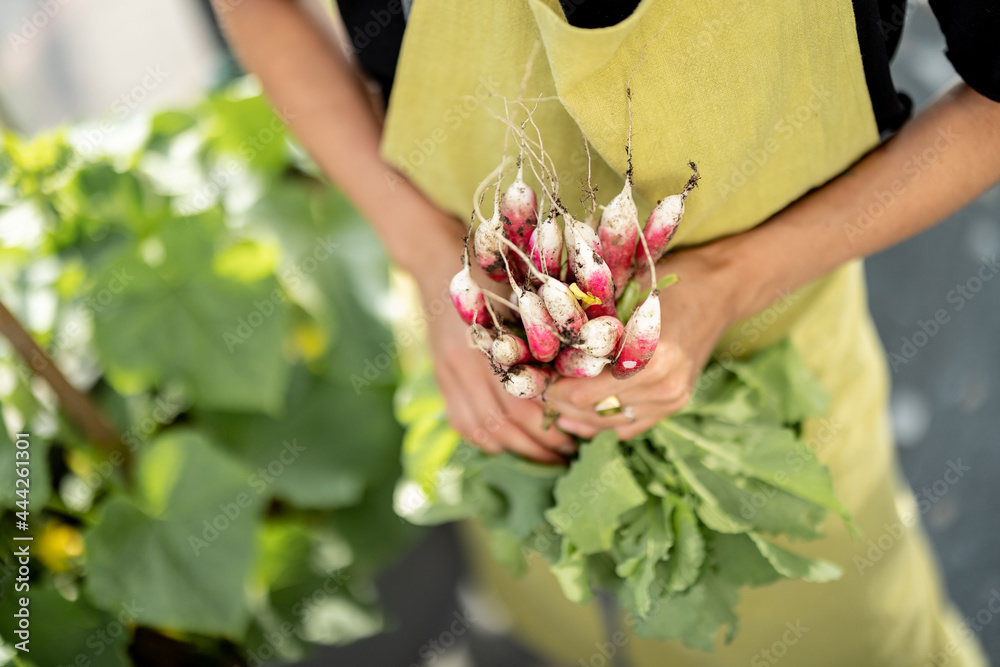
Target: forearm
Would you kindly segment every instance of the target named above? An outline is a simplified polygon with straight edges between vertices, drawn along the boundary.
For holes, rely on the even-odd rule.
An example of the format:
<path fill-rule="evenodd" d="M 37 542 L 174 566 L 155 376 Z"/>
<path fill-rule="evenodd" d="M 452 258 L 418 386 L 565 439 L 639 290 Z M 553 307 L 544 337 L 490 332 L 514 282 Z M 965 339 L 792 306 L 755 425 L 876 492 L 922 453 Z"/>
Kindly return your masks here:
<path fill-rule="evenodd" d="M 441 240 L 460 238 L 460 226 L 433 206 L 425 197 L 381 159 L 379 152 L 381 126 L 358 79 L 345 59 L 311 23 L 309 17 L 290 0 L 247 0 L 233 7 L 221 1 L 216 9 L 229 41 L 245 69 L 257 76 L 274 107 L 283 112 L 289 127 L 327 176 L 340 188 L 372 225 L 395 262 L 411 272 L 439 265 L 459 262 L 456 250 Z"/>
<path fill-rule="evenodd" d="M 731 305 L 734 319 L 746 317 L 769 305 L 781 294 L 806 284 L 850 260 L 878 252 L 931 226 L 969 203 L 1000 179 L 1000 105 L 961 85 L 906 125 L 897 135 L 833 181 L 806 196 L 755 229 L 713 243 L 702 249 L 727 283 L 743 286 Z"/>

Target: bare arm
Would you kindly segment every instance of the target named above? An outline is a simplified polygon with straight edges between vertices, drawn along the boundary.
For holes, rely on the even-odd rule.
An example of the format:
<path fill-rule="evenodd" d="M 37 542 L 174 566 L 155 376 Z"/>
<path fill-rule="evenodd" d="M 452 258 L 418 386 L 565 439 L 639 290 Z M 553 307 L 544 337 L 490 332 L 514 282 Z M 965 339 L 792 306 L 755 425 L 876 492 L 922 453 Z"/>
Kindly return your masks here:
<path fill-rule="evenodd" d="M 731 276 L 726 279 L 754 287 L 732 303 L 735 320 L 750 315 L 769 305 L 779 293 L 802 286 L 850 260 L 873 254 L 925 230 L 965 206 L 1000 179 L 1000 105 L 961 84 L 913 119 L 897 135 L 856 164 L 853 168 L 751 231 L 712 244 L 712 251 Z"/>
<path fill-rule="evenodd" d="M 289 127 L 327 176 L 345 193 L 378 233 L 392 259 L 401 267 L 423 279 L 430 267 L 444 265 L 458 271 L 455 239 L 461 239 L 462 225 L 439 210 L 379 157 L 380 123 L 358 78 L 343 56 L 312 23 L 310 18 L 292 0 L 244 0 L 235 6 L 223 0 L 212 1 L 228 39 L 246 70 L 258 76 L 271 103 L 286 116 Z"/>
<path fill-rule="evenodd" d="M 236 5 L 226 0 L 212 0 L 229 41 L 246 69 L 257 76 L 273 106 L 285 114 L 289 127 L 327 176 L 341 189 L 375 229 L 393 262 L 416 277 L 426 306 L 436 305 L 447 292 L 449 280 L 459 270 L 464 224 L 441 211 L 379 157 L 381 126 L 361 83 L 341 53 L 333 47 L 293 0 L 240 0 Z M 571 437 L 553 428 L 545 429 L 541 405 L 513 398 L 493 376 L 482 354 L 468 347 L 464 325 L 449 303 L 442 314 L 440 307 L 429 310 L 429 337 L 438 385 L 445 399 L 450 423 L 469 441 L 491 452 L 509 450 L 544 462 L 561 462 L 559 454 L 573 451 Z"/>
<path fill-rule="evenodd" d="M 590 380 L 561 380 L 549 392 L 554 407 L 563 415 L 559 426 L 586 438 L 605 428 L 614 428 L 627 440 L 686 404 L 694 383 L 721 335 L 732 324 L 763 309 L 784 293 L 802 286 L 852 259 L 868 256 L 926 229 L 972 201 L 1000 179 L 1000 105 L 961 84 L 911 121 L 895 137 L 859 161 L 852 169 L 807 195 L 756 228 L 691 249 L 667 255 L 661 272 L 677 272 L 682 281 L 661 294 L 664 317 L 661 342 L 648 368 L 630 380 L 616 381 L 606 374 Z M 593 404 L 613 393 L 633 409 L 634 424 L 622 416 L 601 417 L 594 414 Z"/>

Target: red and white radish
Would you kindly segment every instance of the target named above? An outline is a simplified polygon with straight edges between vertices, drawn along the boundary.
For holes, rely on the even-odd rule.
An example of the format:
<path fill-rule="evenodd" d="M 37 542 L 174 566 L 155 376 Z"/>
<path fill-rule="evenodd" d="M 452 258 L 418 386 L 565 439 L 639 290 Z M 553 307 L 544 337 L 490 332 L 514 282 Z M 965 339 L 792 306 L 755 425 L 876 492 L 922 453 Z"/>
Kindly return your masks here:
<path fill-rule="evenodd" d="M 605 366 L 611 362 L 607 357 L 595 357 L 579 349 L 568 347 L 560 352 L 555 361 L 556 370 L 563 376 L 577 378 L 588 378 L 595 377 L 600 374 Z"/>
<path fill-rule="evenodd" d="M 504 193 L 501 203 L 501 215 L 507 231 L 507 236 L 522 249 L 527 250 L 529 237 L 535 229 L 537 222 L 537 199 L 535 193 L 523 180 L 523 164 L 518 169 L 517 177 Z"/>
<path fill-rule="evenodd" d="M 612 316 L 616 315 L 615 304 L 615 285 L 610 268 L 593 247 L 597 237 L 589 226 L 574 220 L 570 215 L 564 215 L 568 253 L 569 267 L 575 281 L 582 290 L 600 302 L 587 306 L 586 312 L 589 317 Z M 600 242 L 595 243 L 600 248 Z"/>
<path fill-rule="evenodd" d="M 624 329 L 619 347 L 612 369 L 613 376 L 618 379 L 626 379 L 643 369 L 651 359 L 659 342 L 661 323 L 660 303 L 657 290 L 652 290 L 649 295 L 633 312 Z"/>
<path fill-rule="evenodd" d="M 683 217 L 685 206 L 685 201 L 689 193 L 696 185 L 700 177 L 696 165 L 692 162 L 690 166 L 694 172 L 681 193 L 669 196 L 661 200 L 651 213 L 643 230 L 643 234 L 649 247 L 649 251 L 654 262 L 658 261 L 663 256 Z M 645 253 L 640 244 L 635 248 L 635 261 L 636 267 L 644 267 Z M 636 273 L 640 273 L 645 269 L 638 269 Z"/>
<path fill-rule="evenodd" d="M 472 277 L 469 264 L 467 243 L 466 245 L 463 260 L 464 267 L 451 279 L 449 288 L 451 299 L 460 316 L 466 324 L 488 324 L 490 320 L 482 290 Z"/>
<path fill-rule="evenodd" d="M 475 232 L 474 239 L 474 251 L 478 264 L 491 279 L 502 282 L 507 280 L 503 251 L 504 227 L 498 211 L 488 220 L 480 223 Z"/>
<path fill-rule="evenodd" d="M 502 333 L 493 341 L 492 348 L 493 359 L 505 369 L 532 361 L 529 345 L 525 340 L 511 333 Z"/>
<path fill-rule="evenodd" d="M 515 397 L 527 399 L 537 398 L 543 394 L 553 379 L 553 372 L 549 368 L 531 365 L 520 365 L 512 368 L 505 375 L 503 382 L 506 390 Z"/>
<path fill-rule="evenodd" d="M 587 319 L 586 315 L 580 303 L 570 290 L 568 286 L 557 279 L 546 277 L 537 293 L 542 299 L 558 331 L 567 339 L 574 340 Z"/>
<path fill-rule="evenodd" d="M 488 357 L 492 359 L 492 350 L 493 336 L 489 329 L 479 324 L 473 324 L 469 326 L 468 333 L 470 346 L 477 348 Z"/>
<path fill-rule="evenodd" d="M 638 233 L 638 212 L 632 196 L 632 185 L 631 176 L 629 172 L 622 191 L 604 208 L 598 228 L 598 234 L 601 244 L 601 255 L 610 268 L 613 282 L 617 290 L 622 290 L 631 273 L 631 269 Z"/>
<path fill-rule="evenodd" d="M 556 326 L 543 301 L 538 295 L 524 289 L 518 295 L 518 304 L 531 355 L 540 362 L 548 362 L 555 358 L 558 354 L 561 342 L 556 332 Z"/>
<path fill-rule="evenodd" d="M 590 320 L 583 325 L 573 346 L 591 356 L 598 357 L 607 357 L 613 354 L 617 349 L 623 333 L 624 327 L 617 317 L 611 316 L 602 316 Z"/>
<path fill-rule="evenodd" d="M 537 270 L 546 275 L 558 276 L 560 272 L 563 246 L 563 234 L 555 220 L 554 214 L 550 214 L 545 220 L 539 223 L 529 236 L 528 249 L 532 264 Z"/>

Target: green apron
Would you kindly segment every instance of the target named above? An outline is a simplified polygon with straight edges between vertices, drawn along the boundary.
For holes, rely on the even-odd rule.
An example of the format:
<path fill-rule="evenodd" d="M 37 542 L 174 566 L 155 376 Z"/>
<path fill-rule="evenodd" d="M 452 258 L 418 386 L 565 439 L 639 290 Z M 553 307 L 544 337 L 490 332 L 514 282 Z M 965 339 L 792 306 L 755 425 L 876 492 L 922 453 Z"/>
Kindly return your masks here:
<path fill-rule="evenodd" d="M 604 204 L 621 189 L 628 127 L 625 84 L 645 43 L 644 62 L 633 77 L 633 165 L 640 216 L 659 198 L 679 191 L 689 175 L 688 160 L 696 161 L 704 179 L 691 197 L 674 246 L 692 245 L 747 230 L 840 173 L 879 142 L 866 87 L 850 0 L 803 4 L 797 0 L 767 2 L 643 0 L 630 18 L 612 27 L 590 30 L 569 26 L 556 0 L 455 1 L 416 0 L 407 27 L 383 134 L 382 154 L 439 206 L 462 220 L 468 220 L 476 186 L 500 161 L 505 129 L 491 114 L 504 114 L 499 94 L 516 97 L 533 44 L 542 43 L 526 86 L 526 97 L 558 97 L 538 104 L 534 117 L 558 172 L 567 205 L 588 167 L 581 131 L 594 149 L 593 178 Z M 949 667 L 986 664 L 972 635 L 960 625 L 946 599 L 911 495 L 899 478 L 886 415 L 888 376 L 883 353 L 868 312 L 861 262 L 853 262 L 790 295 L 775 295 L 776 304 L 729 329 L 715 352 L 740 355 L 789 335 L 834 400 L 827 418 L 808 424 L 807 436 L 834 475 L 836 489 L 866 536 L 853 540 L 838 520 L 828 521 L 825 539 L 791 548 L 838 562 L 846 573 L 840 581 L 820 585 L 791 581 L 741 592 L 739 635 L 710 655 L 672 643 L 629 637 L 627 649 L 636 665 L 767 665 L 780 658 L 788 665 L 859 665 L 914 667 L 946 659 Z M 565 600 L 555 580 L 539 562 L 522 579 L 514 579 L 490 558 L 483 534 L 470 526 L 467 539 L 477 574 L 510 610 L 515 635 L 547 658 L 572 664 L 599 664 L 604 633 L 596 606 L 579 607 Z"/>

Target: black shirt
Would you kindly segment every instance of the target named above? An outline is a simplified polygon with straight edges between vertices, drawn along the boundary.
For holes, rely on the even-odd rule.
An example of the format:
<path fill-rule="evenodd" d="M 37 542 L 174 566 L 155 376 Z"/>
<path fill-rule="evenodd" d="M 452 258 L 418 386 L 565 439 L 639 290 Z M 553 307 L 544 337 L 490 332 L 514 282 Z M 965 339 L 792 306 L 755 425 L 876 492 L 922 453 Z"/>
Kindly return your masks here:
<path fill-rule="evenodd" d="M 1000 102 L 1000 3 L 996 0 L 929 0 L 947 43 L 946 55 L 964 81 L 982 95 Z M 910 115 L 912 104 L 906 95 L 896 90 L 891 78 L 889 64 L 898 46 L 906 15 L 906 0 L 852 0 L 860 49 L 865 77 L 879 131 L 884 134 L 897 130 Z M 361 66 L 378 82 L 387 101 L 390 94 L 406 23 L 403 0 L 337 0 L 341 15 Z M 630 16 L 640 0 L 560 0 L 568 22 L 576 27 L 593 28 L 615 25 Z"/>

